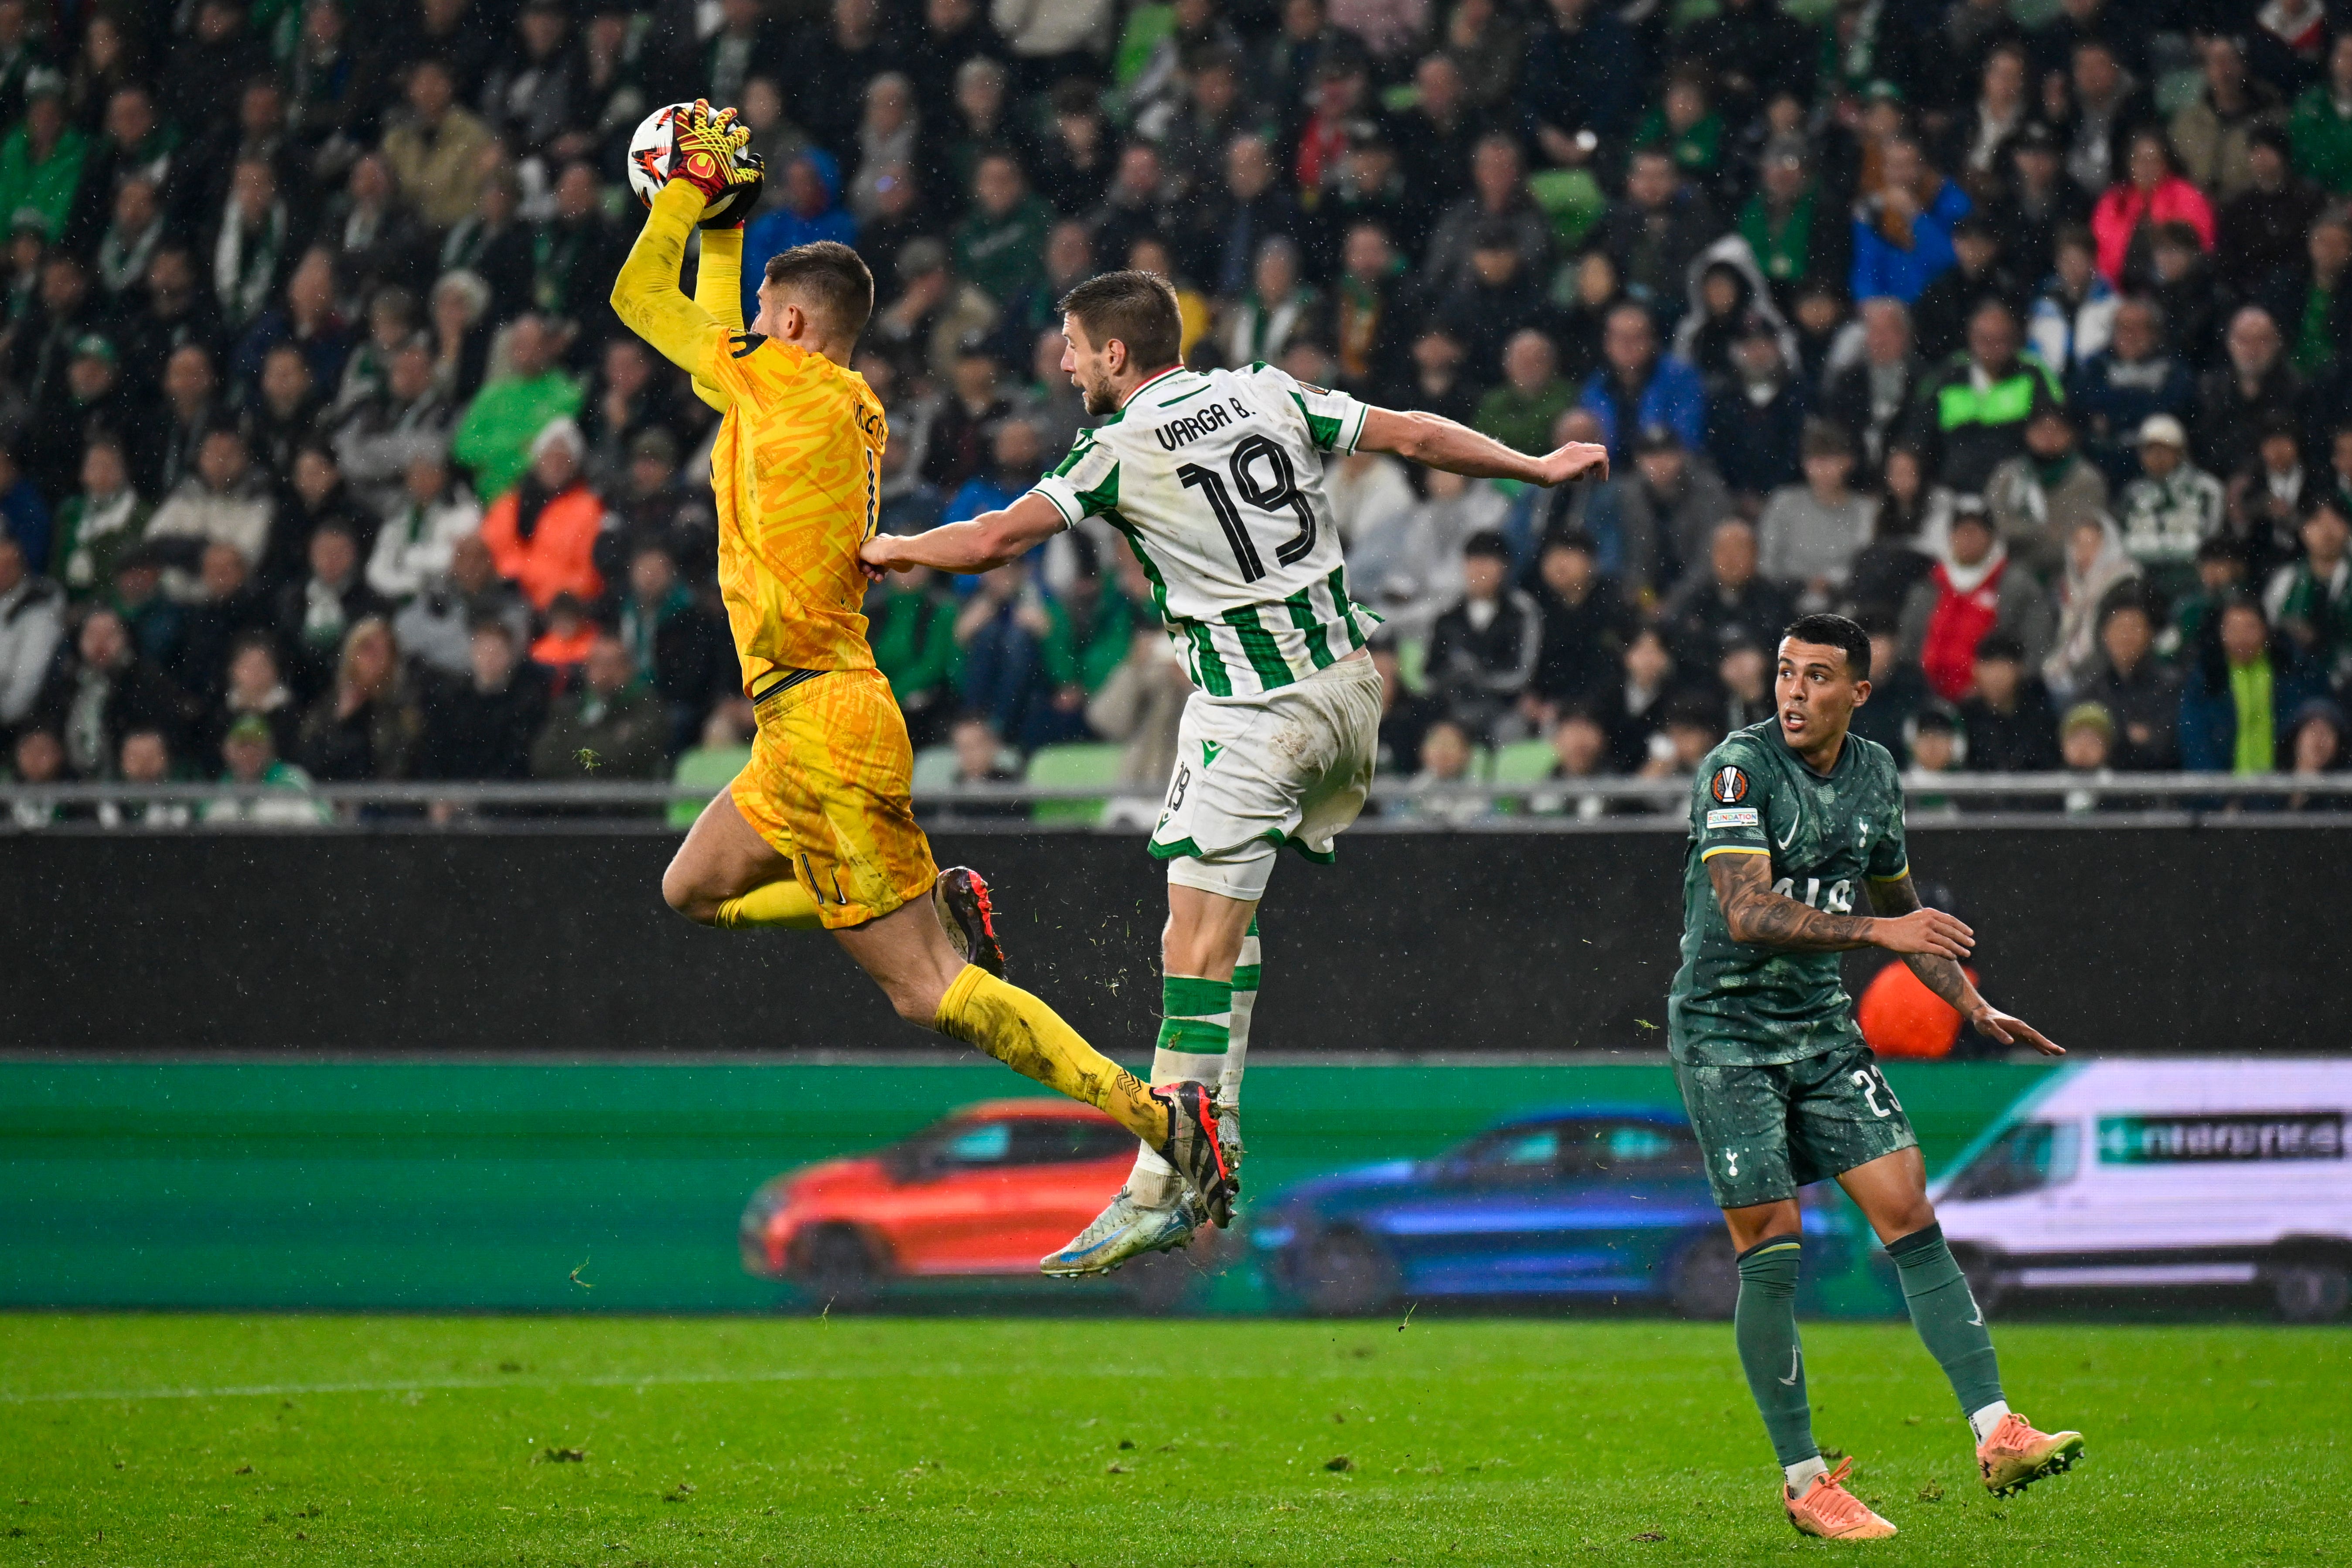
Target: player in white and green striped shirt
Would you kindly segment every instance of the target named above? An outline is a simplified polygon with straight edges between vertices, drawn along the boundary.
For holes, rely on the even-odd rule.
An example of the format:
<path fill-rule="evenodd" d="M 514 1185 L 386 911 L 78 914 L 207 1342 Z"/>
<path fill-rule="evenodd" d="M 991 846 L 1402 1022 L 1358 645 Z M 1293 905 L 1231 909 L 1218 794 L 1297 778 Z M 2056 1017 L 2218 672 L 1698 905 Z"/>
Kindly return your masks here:
<path fill-rule="evenodd" d="M 1194 1192 L 1146 1148 L 1127 1187 L 1091 1226 L 1041 1266 L 1049 1275 L 1101 1273 L 1137 1255 L 1181 1245 L 1203 1219 L 1227 1224 L 1239 1161 L 1238 1091 L 1259 963 L 1255 913 L 1281 846 L 1328 863 L 1334 837 L 1359 815 L 1371 782 L 1381 703 L 1380 679 L 1363 646 L 1378 617 L 1351 600 L 1323 472 L 1327 455 L 1386 451 L 1455 473 L 1552 485 L 1606 468 L 1605 448 L 1580 442 L 1531 458 L 1438 416 L 1383 411 L 1265 365 L 1193 373 L 1178 362 L 1181 321 L 1172 289 L 1154 274 L 1107 273 L 1077 287 L 1063 302 L 1066 371 L 1102 425 L 1080 434 L 1066 461 L 1009 508 L 912 537 L 876 536 L 860 552 L 873 574 L 919 565 L 967 574 L 1006 563 L 1087 516 L 1101 517 L 1128 539 L 1196 687 L 1180 728 L 1178 762 L 1150 851 L 1168 864 L 1171 916 L 1163 939 L 1163 1013 L 1151 1081 L 1213 1083 L 1228 1172 L 1217 1193 Z"/>
<path fill-rule="evenodd" d="M 1342 546 L 1320 479 L 1324 454 L 1354 450 L 1370 409 L 1345 394 L 1310 387 L 1262 363 L 1240 371 L 1193 372 L 1172 364 L 1143 383 L 1098 428 L 1081 431 L 1069 456 L 1034 489 L 1073 526 L 1086 516 L 1102 517 L 1128 537 L 1152 585 L 1155 601 L 1197 687 L 1212 700 L 1261 695 L 1307 679 L 1361 647 L 1377 617 L 1351 602 L 1346 590 Z"/>

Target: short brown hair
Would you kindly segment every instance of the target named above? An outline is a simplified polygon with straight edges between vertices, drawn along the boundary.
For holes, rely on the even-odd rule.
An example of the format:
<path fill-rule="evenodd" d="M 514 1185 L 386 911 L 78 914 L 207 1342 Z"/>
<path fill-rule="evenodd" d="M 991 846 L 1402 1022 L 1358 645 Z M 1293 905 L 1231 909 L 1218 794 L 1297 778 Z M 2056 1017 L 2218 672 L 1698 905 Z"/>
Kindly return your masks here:
<path fill-rule="evenodd" d="M 1801 441 L 1802 458 L 1852 458 L 1853 454 L 1852 439 L 1844 427 L 1831 421 L 1811 417 L 1804 422 Z"/>
<path fill-rule="evenodd" d="M 1126 345 L 1131 363 L 1143 370 L 1156 370 L 1180 361 L 1182 322 L 1175 290 L 1166 279 L 1150 272 L 1130 269 L 1101 274 L 1074 288 L 1060 302 L 1061 312 L 1076 319 L 1097 347 L 1117 340 Z"/>
<path fill-rule="evenodd" d="M 771 258 L 765 266 L 764 282 L 779 285 L 797 296 L 803 306 L 822 314 L 852 342 L 863 332 L 873 310 L 875 289 L 870 268 L 852 247 L 835 241 L 818 241 L 793 247 Z"/>

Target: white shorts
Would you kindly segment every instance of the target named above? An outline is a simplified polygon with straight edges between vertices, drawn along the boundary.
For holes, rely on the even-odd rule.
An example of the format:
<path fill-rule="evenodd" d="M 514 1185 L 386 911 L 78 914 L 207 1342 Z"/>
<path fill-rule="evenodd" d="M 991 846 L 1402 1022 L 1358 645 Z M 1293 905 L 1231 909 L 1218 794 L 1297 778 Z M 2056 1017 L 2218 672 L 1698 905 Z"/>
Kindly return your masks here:
<path fill-rule="evenodd" d="M 1180 726 L 1177 764 L 1149 849 L 1169 864 L 1169 881 L 1245 901 L 1255 901 L 1265 894 L 1277 847 L 1286 845 L 1314 861 L 1332 860 L 1332 839 L 1360 815 L 1373 776 L 1381 707 L 1381 679 L 1370 658 L 1354 658 L 1334 663 L 1305 680 L 1260 695 L 1213 700 L 1197 692 L 1187 701 Z"/>

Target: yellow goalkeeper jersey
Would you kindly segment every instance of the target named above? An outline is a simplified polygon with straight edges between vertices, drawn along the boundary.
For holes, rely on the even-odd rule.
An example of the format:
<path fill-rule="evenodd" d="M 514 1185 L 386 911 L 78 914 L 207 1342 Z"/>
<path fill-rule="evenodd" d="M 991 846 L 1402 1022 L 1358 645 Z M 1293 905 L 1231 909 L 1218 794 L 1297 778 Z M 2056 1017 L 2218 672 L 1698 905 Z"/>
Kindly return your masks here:
<path fill-rule="evenodd" d="M 625 323 L 694 377 L 698 394 L 725 411 L 712 455 L 711 478 L 719 521 L 719 577 L 748 694 L 760 695 L 781 672 L 874 668 L 861 607 L 866 584 L 856 552 L 877 525 L 881 457 L 888 437 L 885 410 L 863 377 L 820 354 L 741 329 L 737 289 L 740 231 L 708 231 L 695 300 L 686 299 L 677 283 L 684 241 L 700 210 L 700 195 L 679 182 L 656 194 L 644 231 L 616 282 L 612 302 Z"/>
<path fill-rule="evenodd" d="M 757 691 L 778 670 L 873 668 L 861 605 L 866 583 L 857 563 L 857 549 L 877 526 L 881 458 L 888 433 L 881 403 L 861 376 L 817 354 L 750 332 L 730 334 L 714 328 L 699 379 L 732 396 L 712 451 L 711 474 L 719 525 L 719 578 L 749 693 Z"/>

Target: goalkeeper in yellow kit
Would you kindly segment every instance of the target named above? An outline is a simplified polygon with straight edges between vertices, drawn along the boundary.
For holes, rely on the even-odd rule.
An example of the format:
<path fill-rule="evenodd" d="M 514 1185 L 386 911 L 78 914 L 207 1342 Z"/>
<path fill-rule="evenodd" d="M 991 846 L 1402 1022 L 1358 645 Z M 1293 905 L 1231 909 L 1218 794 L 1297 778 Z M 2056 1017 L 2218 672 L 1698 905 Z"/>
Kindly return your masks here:
<path fill-rule="evenodd" d="M 677 124 L 670 168 L 611 296 L 619 319 L 693 378 L 697 394 L 724 415 L 711 459 L 721 589 L 758 727 L 751 762 L 700 815 L 663 877 L 664 900 L 690 920 L 724 928 L 826 929 L 878 984 L 902 1017 L 976 1046 L 1027 1076 L 1103 1110 L 1164 1153 L 1218 1216 L 1230 1212 L 1234 1185 L 1217 1145 L 1213 1104 L 1196 1084 L 1153 1090 L 1095 1050 L 1041 1000 L 1004 982 L 983 882 L 961 867 L 940 874 L 911 810 L 911 751 L 903 718 L 866 643 L 858 547 L 877 528 L 880 458 L 888 432 L 879 400 L 847 362 L 873 309 L 872 275 L 852 248 L 829 241 L 793 247 L 768 262 L 750 331 L 740 320 L 740 220 L 708 220 L 693 299 L 679 289 L 684 242 L 712 204 L 762 178 L 733 114 L 698 102 Z"/>

